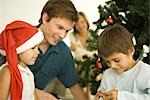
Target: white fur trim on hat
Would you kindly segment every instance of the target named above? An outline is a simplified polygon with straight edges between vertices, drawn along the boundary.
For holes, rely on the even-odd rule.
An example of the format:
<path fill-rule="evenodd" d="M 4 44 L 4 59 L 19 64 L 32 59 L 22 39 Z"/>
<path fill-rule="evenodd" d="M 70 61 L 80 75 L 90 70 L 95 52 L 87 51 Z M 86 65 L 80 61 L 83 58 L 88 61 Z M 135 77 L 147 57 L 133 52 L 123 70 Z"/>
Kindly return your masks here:
<path fill-rule="evenodd" d="M 25 51 L 31 48 L 32 48 L 37 45 L 41 42 L 42 42 L 42 41 L 44 38 L 43 34 L 39 29 L 38 32 L 35 34 L 29 39 L 24 43 L 18 47 L 17 46 L 16 52 L 17 50 L 17 54 L 23 53 Z M 0 48 L 0 53 L 5 56 L 6 56 L 6 54 L 5 50 L 1 50 Z"/>

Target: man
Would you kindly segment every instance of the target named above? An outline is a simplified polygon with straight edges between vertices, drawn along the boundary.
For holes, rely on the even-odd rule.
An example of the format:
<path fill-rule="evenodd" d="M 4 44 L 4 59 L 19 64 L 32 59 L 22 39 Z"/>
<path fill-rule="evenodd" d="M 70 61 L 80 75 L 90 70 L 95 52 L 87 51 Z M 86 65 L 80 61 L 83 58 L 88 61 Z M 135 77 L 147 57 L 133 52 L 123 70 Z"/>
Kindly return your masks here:
<path fill-rule="evenodd" d="M 77 12 L 74 6 L 70 0 L 49 0 L 45 5 L 41 13 L 41 19 L 40 17 L 38 28 L 42 31 L 44 35 L 44 39 L 40 45 L 39 47 L 40 53 L 39 57 L 34 65 L 30 67 L 32 72 L 33 72 L 35 77 L 35 81 L 38 93 L 42 93 L 39 91 L 44 89 L 52 79 L 56 77 L 62 82 L 65 87 L 70 89 L 73 95 L 76 100 L 87 100 L 84 94 L 84 93 L 80 87 L 77 83 L 77 75 L 73 58 L 69 49 L 62 40 L 63 39 L 64 39 L 68 32 L 68 31 L 72 29 L 74 25 L 78 18 L 77 16 Z"/>

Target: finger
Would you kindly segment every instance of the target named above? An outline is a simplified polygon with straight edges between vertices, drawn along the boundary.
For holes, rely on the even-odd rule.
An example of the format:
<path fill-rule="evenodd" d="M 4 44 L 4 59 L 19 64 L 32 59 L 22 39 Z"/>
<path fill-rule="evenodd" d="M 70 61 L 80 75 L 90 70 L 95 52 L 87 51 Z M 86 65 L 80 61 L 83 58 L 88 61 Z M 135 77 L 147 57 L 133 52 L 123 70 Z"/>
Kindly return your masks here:
<path fill-rule="evenodd" d="M 100 96 L 98 92 L 96 95 L 96 100 L 99 100 Z"/>
<path fill-rule="evenodd" d="M 107 100 L 113 100 L 113 98 L 109 95 L 110 96 L 106 96 Z"/>

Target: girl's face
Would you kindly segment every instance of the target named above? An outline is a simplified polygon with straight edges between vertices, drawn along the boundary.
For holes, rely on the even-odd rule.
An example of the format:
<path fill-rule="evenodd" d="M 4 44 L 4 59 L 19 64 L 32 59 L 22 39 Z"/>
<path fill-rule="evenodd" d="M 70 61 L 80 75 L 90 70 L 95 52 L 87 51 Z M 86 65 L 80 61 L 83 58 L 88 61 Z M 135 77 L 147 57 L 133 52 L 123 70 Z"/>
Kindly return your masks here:
<path fill-rule="evenodd" d="M 19 53 L 19 58 L 20 62 L 24 63 L 26 65 L 33 65 L 34 64 L 36 59 L 37 59 L 39 53 L 38 46 L 36 46 L 32 48 L 20 54 Z"/>
<path fill-rule="evenodd" d="M 133 66 L 137 63 L 136 62 L 133 58 L 134 51 L 129 51 L 129 53 L 128 54 L 120 53 L 113 53 L 113 54 L 106 58 L 104 58 L 104 59 L 109 67 L 113 69 L 118 73 L 120 74 L 132 68 L 133 67 L 135 67 Z"/>

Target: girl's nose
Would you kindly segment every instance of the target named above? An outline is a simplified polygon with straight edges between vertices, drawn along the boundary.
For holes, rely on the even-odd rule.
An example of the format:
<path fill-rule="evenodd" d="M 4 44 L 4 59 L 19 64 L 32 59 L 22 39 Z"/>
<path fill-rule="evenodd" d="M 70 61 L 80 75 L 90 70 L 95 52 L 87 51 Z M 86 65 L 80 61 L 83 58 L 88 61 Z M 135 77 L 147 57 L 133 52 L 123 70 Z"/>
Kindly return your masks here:
<path fill-rule="evenodd" d="M 38 54 L 40 53 L 37 45 L 35 48 L 35 53 Z"/>

